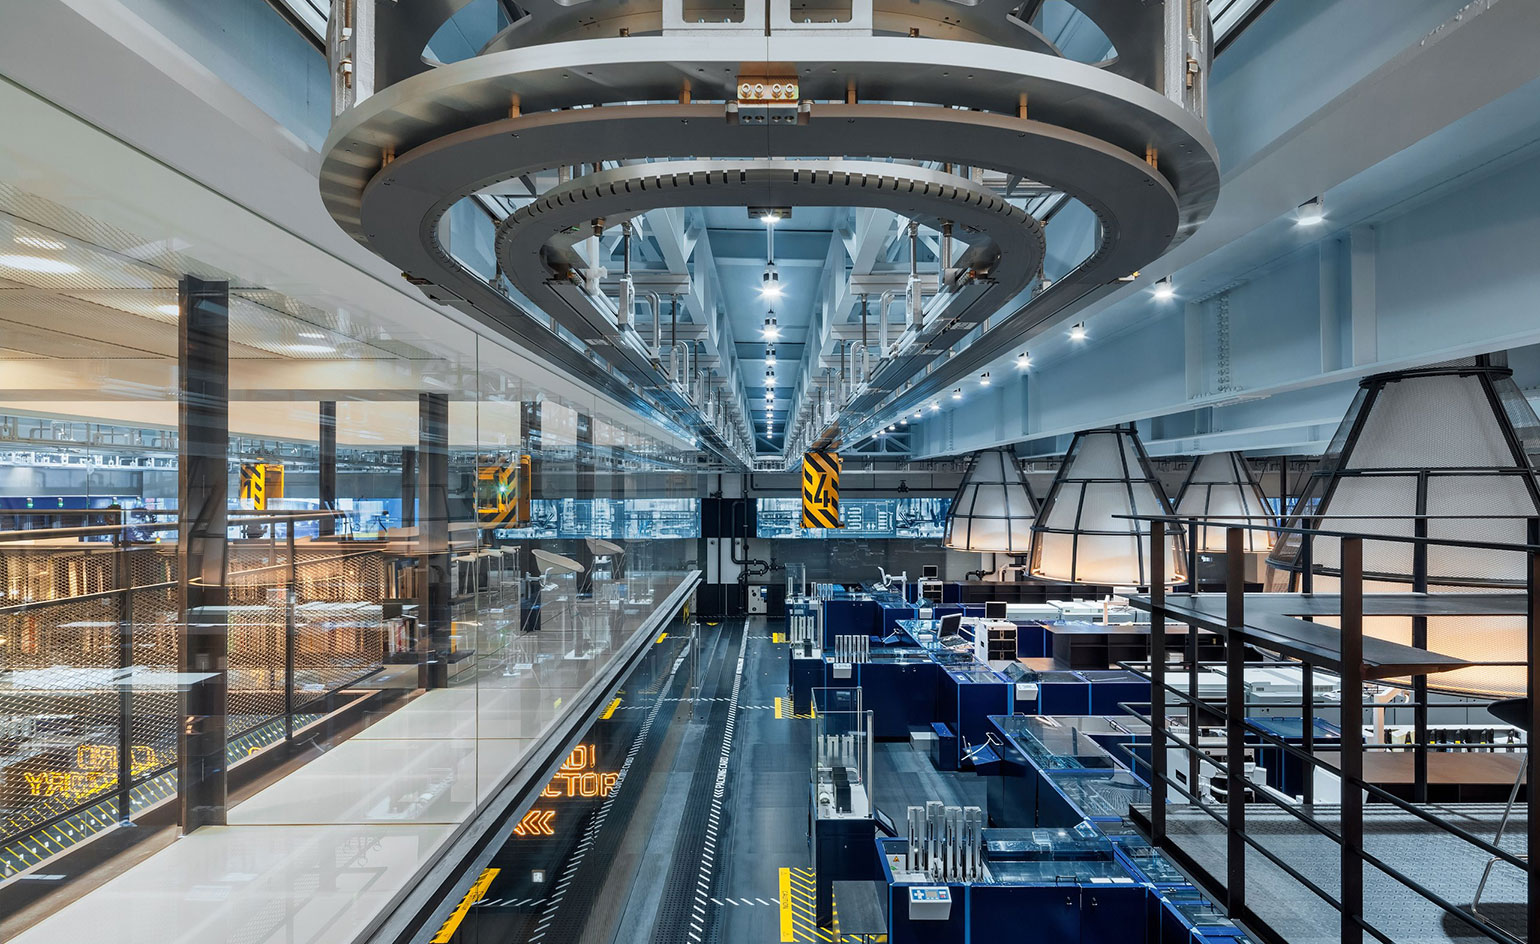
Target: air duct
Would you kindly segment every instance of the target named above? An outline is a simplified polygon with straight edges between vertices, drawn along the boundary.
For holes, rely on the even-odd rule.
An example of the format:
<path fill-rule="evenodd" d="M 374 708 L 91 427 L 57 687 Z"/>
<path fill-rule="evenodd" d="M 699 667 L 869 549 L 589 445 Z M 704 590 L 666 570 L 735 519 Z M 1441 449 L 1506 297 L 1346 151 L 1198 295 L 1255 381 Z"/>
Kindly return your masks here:
<path fill-rule="evenodd" d="M 1540 446 L 1540 422 L 1506 368 L 1480 356 L 1366 378 L 1299 501 L 1290 526 L 1411 537 L 1417 527 L 1411 516 L 1425 515 L 1429 538 L 1524 543 L 1527 517 L 1540 516 L 1540 494 L 1526 453 Z M 1486 662 L 1518 662 L 1519 666 L 1480 666 L 1429 676 L 1430 688 L 1487 695 L 1524 695 L 1525 621 L 1520 617 L 1427 617 L 1425 640 L 1415 635 L 1411 617 L 1366 617 L 1363 622 L 1367 634 L 1454 656 Z M 1523 553 L 1366 540 L 1363 547 L 1364 592 L 1463 592 L 1525 586 Z M 1335 538 L 1312 538 L 1307 559 L 1300 535 L 1284 534 L 1269 558 L 1269 590 L 1335 592 L 1340 588 L 1340 544 Z"/>
<path fill-rule="evenodd" d="M 1031 574 L 1045 579 L 1107 586 L 1146 585 L 1150 575 L 1150 521 L 1132 520 L 1129 515 L 1171 514 L 1171 509 L 1133 427 L 1121 426 L 1078 432 L 1038 513 Z M 1183 543 L 1180 534 L 1170 534 L 1164 545 L 1166 583 L 1185 581 Z"/>
<path fill-rule="evenodd" d="M 945 547 L 964 551 L 1026 555 L 1030 553 L 1032 530 L 1037 508 L 1029 487 L 1012 452 L 1004 448 L 978 452 L 971 457 L 967 471 L 950 507 L 944 541 Z"/>
<path fill-rule="evenodd" d="M 1176 514 L 1195 518 L 1233 517 L 1235 525 L 1266 525 L 1266 521 L 1248 521 L 1242 519 L 1270 515 L 1272 510 L 1246 459 L 1238 451 L 1199 456 L 1190 470 L 1176 500 Z M 1212 526 L 1197 525 L 1197 550 L 1221 554 L 1227 549 L 1224 523 L 1217 523 Z M 1272 533 L 1264 531 L 1246 531 L 1245 548 L 1249 551 L 1268 551 L 1272 545 Z"/>

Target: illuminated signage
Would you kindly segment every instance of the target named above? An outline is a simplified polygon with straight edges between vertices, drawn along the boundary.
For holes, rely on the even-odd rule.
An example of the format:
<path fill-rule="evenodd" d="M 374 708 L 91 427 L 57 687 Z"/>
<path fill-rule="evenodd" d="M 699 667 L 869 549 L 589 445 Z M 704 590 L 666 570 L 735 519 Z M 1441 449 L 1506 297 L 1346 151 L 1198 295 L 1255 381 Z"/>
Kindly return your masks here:
<path fill-rule="evenodd" d="M 590 744 L 580 744 L 570 754 L 540 795 L 546 799 L 583 798 L 598 798 L 610 796 L 618 781 L 619 773 L 598 770 L 596 747 Z M 553 823 L 557 810 L 549 808 L 534 808 L 527 813 L 513 831 L 515 835 L 528 838 L 554 835 Z"/>
<path fill-rule="evenodd" d="M 76 746 L 75 769 L 65 770 L 22 771 L 30 795 L 40 797 L 69 796 L 79 800 L 115 787 L 117 781 L 118 761 L 118 748 L 112 745 L 84 744 Z M 130 774 L 134 776 L 160 767 L 165 763 L 155 749 L 147 745 L 133 745 L 130 749 Z"/>

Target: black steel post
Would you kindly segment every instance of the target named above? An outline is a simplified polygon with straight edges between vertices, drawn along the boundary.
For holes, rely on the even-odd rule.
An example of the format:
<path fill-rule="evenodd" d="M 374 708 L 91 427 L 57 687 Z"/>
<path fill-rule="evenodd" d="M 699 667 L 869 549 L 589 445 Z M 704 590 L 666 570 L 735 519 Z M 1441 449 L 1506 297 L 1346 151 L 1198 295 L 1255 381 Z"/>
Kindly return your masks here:
<path fill-rule="evenodd" d="M 119 681 L 118 744 L 116 796 L 119 822 L 126 824 L 131 820 L 132 752 L 131 728 L 133 692 L 130 673 L 134 666 L 131 579 L 127 556 L 128 550 L 126 512 L 119 510 L 118 532 L 113 535 L 113 562 L 118 638 L 118 666 L 122 673 Z"/>
<path fill-rule="evenodd" d="M 1188 756 L 1188 790 L 1198 799 L 1193 802 L 1201 802 L 1198 786 L 1200 773 L 1199 732 L 1201 723 L 1198 696 L 1199 654 L 1199 628 L 1189 622 L 1187 629 L 1188 694 L 1189 698 L 1186 711 L 1189 741 Z M 1195 519 L 1187 519 L 1187 542 L 1188 590 L 1195 595 L 1198 591 L 1196 570 L 1197 548 L 1197 528 Z"/>
<path fill-rule="evenodd" d="M 419 396 L 418 492 L 419 630 L 430 642 L 428 679 L 429 688 L 447 687 L 451 649 L 452 585 L 450 571 L 448 487 L 448 400 L 445 394 L 425 393 Z"/>
<path fill-rule="evenodd" d="M 1245 532 L 1241 527 L 1227 527 L 1226 532 L 1226 704 L 1225 715 L 1226 749 L 1227 865 L 1226 902 L 1228 912 L 1234 917 L 1245 913 L 1246 860 L 1245 823 L 1245 763 L 1246 713 L 1244 620 Z"/>
<path fill-rule="evenodd" d="M 1540 848 L 1540 776 L 1536 776 L 1535 739 L 1540 728 L 1540 664 L 1536 659 L 1540 654 L 1540 549 L 1540 518 L 1530 518 L 1527 523 L 1527 542 L 1530 547 L 1527 553 L 1526 587 L 1527 641 L 1527 690 L 1529 709 L 1529 723 L 1525 738 L 1529 776 L 1526 790 L 1527 810 L 1527 839 L 1530 849 Z M 1532 863 L 1527 873 L 1526 917 L 1526 940 L 1535 941 L 1540 930 L 1540 871 Z"/>
<path fill-rule="evenodd" d="M 417 453 L 415 447 L 403 446 L 401 450 L 401 478 L 400 482 L 401 502 L 400 524 L 402 528 L 414 527 L 416 523 L 415 507 L 417 494 Z"/>
<path fill-rule="evenodd" d="M 337 506 L 337 403 L 333 401 L 320 401 L 318 405 L 318 498 L 320 511 L 334 511 Z M 334 518 L 324 517 L 318 520 L 319 535 L 326 536 L 334 534 L 335 524 Z"/>
<path fill-rule="evenodd" d="M 283 698 L 285 722 L 285 740 L 292 741 L 294 729 L 294 710 L 296 634 L 295 609 L 297 602 L 297 580 L 296 545 L 294 531 L 295 522 L 291 521 L 286 524 L 286 546 L 289 564 L 285 592 L 284 684 Z"/>
<path fill-rule="evenodd" d="M 1167 701 L 1166 678 L 1165 555 L 1165 521 L 1156 519 L 1150 525 L 1151 557 L 1150 577 L 1151 623 L 1150 669 L 1151 681 L 1151 839 L 1156 846 L 1163 845 L 1166 835 L 1167 774 L 1166 707 Z"/>
<path fill-rule="evenodd" d="M 229 393 L 229 290 L 227 282 L 208 282 L 188 276 L 179 283 L 179 369 L 178 564 L 180 637 L 178 671 L 197 677 L 183 688 L 178 743 L 178 801 L 180 822 L 184 832 L 225 823 L 228 798 L 226 752 L 228 696 L 228 626 L 227 621 Z"/>
<path fill-rule="evenodd" d="M 1340 642 L 1342 719 L 1341 724 L 1341 818 L 1340 875 L 1341 941 L 1345 944 L 1362 944 L 1363 890 L 1363 705 L 1364 701 L 1363 636 L 1363 538 L 1341 538 L 1341 622 Z"/>
<path fill-rule="evenodd" d="M 1302 699 L 1302 748 L 1311 756 L 1312 761 L 1306 763 L 1302 785 L 1303 791 L 1303 802 L 1308 806 L 1314 804 L 1314 780 L 1315 766 L 1313 762 L 1315 746 L 1315 732 L 1314 728 L 1315 716 L 1313 675 L 1314 669 L 1312 662 L 1304 661 L 1301 665 Z"/>
<path fill-rule="evenodd" d="M 1413 686 L 1415 744 L 1414 749 L 1414 801 L 1420 803 L 1428 802 L 1428 688 L 1426 674 L 1417 674 L 1412 678 Z M 1423 540 L 1413 545 L 1413 593 L 1426 593 L 1428 589 L 1428 522 L 1423 516 L 1426 512 L 1427 473 L 1419 474 L 1417 502 L 1418 517 L 1414 521 L 1414 536 Z M 1428 625 L 1426 616 L 1413 616 L 1411 646 L 1418 649 L 1426 649 L 1428 645 Z"/>

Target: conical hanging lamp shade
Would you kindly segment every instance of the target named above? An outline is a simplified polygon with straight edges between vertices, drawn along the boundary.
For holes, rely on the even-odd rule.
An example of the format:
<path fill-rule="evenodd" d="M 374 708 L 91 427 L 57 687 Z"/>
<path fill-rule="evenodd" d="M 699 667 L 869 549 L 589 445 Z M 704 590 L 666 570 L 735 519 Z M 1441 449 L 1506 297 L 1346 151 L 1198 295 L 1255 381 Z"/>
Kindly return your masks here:
<path fill-rule="evenodd" d="M 1133 427 L 1114 427 L 1078 432 L 1040 509 L 1031 570 L 1034 576 L 1053 580 L 1111 586 L 1148 584 L 1150 577 L 1150 522 L 1124 516 L 1171 514 L 1170 505 L 1150 465 Z M 1166 583 L 1185 581 L 1183 540 L 1179 533 L 1171 533 L 1164 542 Z"/>
<path fill-rule="evenodd" d="M 944 543 L 947 548 L 966 551 L 1027 555 L 1030 551 L 1036 504 L 1013 453 L 1007 449 L 993 449 L 974 454 L 962 483 L 953 499 L 947 522 Z"/>
<path fill-rule="evenodd" d="M 1298 504 L 1290 525 L 1360 533 L 1411 536 L 1413 520 L 1354 519 L 1348 516 L 1461 516 L 1427 521 L 1428 537 L 1506 543 L 1524 543 L 1527 517 L 1540 515 L 1540 496 L 1526 452 L 1540 444 L 1540 422 L 1507 369 L 1482 356 L 1366 378 Z M 1523 553 L 1428 545 L 1424 564 L 1411 544 L 1364 540 L 1365 593 L 1406 592 L 1425 588 L 1427 592 L 1468 592 L 1525 586 Z M 1426 649 L 1483 663 L 1526 661 L 1525 620 L 1521 617 L 1428 617 Z M 1522 666 L 1479 666 L 1428 676 L 1430 688 L 1480 695 L 1522 695 L 1527 687 Z M 1300 535 L 1283 535 L 1270 555 L 1269 590 L 1304 590 L 1305 562 Z M 1309 548 L 1311 591 L 1332 594 L 1340 589 L 1340 544 L 1336 539 L 1316 537 Z M 1365 633 L 1407 644 L 1415 642 L 1410 617 L 1365 617 Z"/>
<path fill-rule="evenodd" d="M 1176 501 L 1176 514 L 1195 518 L 1216 517 L 1234 517 L 1234 524 L 1264 526 L 1271 522 L 1258 520 L 1247 522 L 1242 518 L 1272 515 L 1272 510 L 1246 459 L 1238 451 L 1199 456 L 1190 470 Z M 1200 551 L 1223 553 L 1226 549 L 1225 523 L 1220 522 L 1211 526 L 1197 525 L 1197 546 Z M 1248 530 L 1244 536 L 1247 551 L 1267 551 L 1273 546 L 1271 532 Z"/>

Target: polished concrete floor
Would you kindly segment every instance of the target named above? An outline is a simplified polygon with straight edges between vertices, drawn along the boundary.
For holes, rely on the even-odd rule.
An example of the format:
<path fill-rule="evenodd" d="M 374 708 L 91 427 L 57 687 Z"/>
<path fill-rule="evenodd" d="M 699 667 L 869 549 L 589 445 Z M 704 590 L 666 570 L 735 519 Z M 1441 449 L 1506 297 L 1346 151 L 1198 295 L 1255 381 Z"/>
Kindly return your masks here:
<path fill-rule="evenodd" d="M 672 637 L 657 646 L 659 657 L 639 669 L 610 718 L 596 722 L 587 740 L 601 770 L 623 774 L 611 798 L 568 797 L 559 776 L 557 794 L 536 809 L 552 812 L 552 835 L 516 836 L 492 861 L 499 874 L 454 936 L 455 944 L 690 942 L 781 942 L 779 883 L 781 868 L 809 869 L 808 790 L 813 721 L 792 717 L 787 703 L 788 649 L 770 638 L 780 626 L 760 619 L 701 626 L 698 645 Z M 985 784 L 977 776 L 937 773 L 925 755 L 902 743 L 879 744 L 873 764 L 878 808 L 898 817 L 906 805 L 931 799 L 983 805 Z M 786 705 L 777 717 L 776 698 Z"/>

